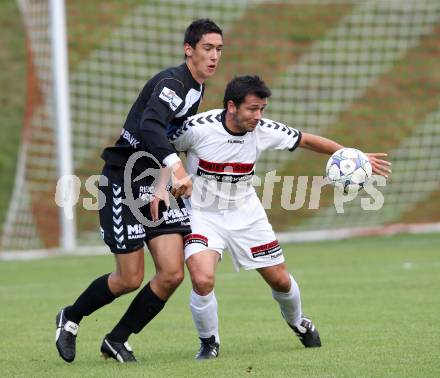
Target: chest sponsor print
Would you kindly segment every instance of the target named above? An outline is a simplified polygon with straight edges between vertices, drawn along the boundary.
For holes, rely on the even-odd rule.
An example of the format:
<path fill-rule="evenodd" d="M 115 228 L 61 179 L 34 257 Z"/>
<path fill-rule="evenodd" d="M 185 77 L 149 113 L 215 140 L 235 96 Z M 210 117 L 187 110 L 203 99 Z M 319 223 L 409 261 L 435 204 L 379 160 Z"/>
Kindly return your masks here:
<path fill-rule="evenodd" d="M 236 183 L 242 181 L 246 181 L 251 179 L 255 172 L 254 167 L 256 163 L 247 163 L 227 162 L 223 163 L 211 162 L 201 159 L 200 158 L 199 163 L 197 171 L 197 175 L 205 178 L 215 180 L 221 182 L 227 182 Z"/>

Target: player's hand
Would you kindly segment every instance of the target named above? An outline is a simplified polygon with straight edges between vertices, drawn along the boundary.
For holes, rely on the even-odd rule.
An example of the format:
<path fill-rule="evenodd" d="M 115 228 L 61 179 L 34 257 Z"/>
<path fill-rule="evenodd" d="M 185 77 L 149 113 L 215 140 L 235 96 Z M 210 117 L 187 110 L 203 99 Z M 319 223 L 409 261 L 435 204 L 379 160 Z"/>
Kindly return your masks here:
<path fill-rule="evenodd" d="M 150 211 L 151 217 L 153 221 L 158 221 L 159 219 L 159 206 L 161 201 L 163 201 L 167 207 L 167 209 L 170 205 L 169 193 L 166 189 L 166 185 L 165 187 L 161 186 L 163 187 L 159 187 L 155 188 L 151 203 L 150 204 Z"/>
<path fill-rule="evenodd" d="M 177 163 L 172 166 L 173 173 L 172 171 L 172 188 L 171 192 L 173 196 L 177 198 L 181 196 L 187 198 L 191 196 L 192 192 L 192 187 L 193 187 L 192 183 L 191 178 L 187 173 L 181 161 Z"/>
<path fill-rule="evenodd" d="M 388 179 L 390 173 L 392 172 L 391 167 L 392 163 L 386 160 L 382 159 L 382 158 L 387 156 L 389 154 L 385 153 L 366 153 L 372 167 L 372 171 L 374 175 L 375 174 L 383 176 Z"/>
<path fill-rule="evenodd" d="M 165 167 L 160 169 L 159 173 L 159 177 L 158 177 L 154 184 L 154 190 L 151 202 L 150 203 L 150 211 L 151 217 L 153 221 L 159 221 L 159 205 L 162 200 L 168 208 L 170 205 L 170 200 L 169 196 L 170 194 L 167 190 L 167 186 L 170 180 L 171 174 L 171 168 Z"/>

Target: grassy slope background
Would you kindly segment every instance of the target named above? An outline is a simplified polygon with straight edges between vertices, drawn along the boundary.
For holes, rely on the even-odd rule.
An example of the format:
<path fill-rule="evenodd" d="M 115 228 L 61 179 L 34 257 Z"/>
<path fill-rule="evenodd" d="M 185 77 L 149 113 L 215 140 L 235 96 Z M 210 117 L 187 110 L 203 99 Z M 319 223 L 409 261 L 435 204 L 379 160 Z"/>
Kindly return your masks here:
<path fill-rule="evenodd" d="M 439 338 L 440 320 L 438 316 L 440 305 L 438 272 L 440 268 L 438 249 L 440 234 L 353 239 L 346 241 L 284 245 L 285 254 L 290 270 L 301 286 L 304 312 L 313 318 L 321 333 L 323 348 L 306 351 L 281 319 L 278 306 L 272 299 L 270 290 L 256 272 L 234 272 L 228 253 L 219 266 L 216 291 L 218 297 L 222 345 L 219 359 L 200 363 L 192 360 L 199 345 L 188 306 L 189 284 L 188 276 L 162 312 L 144 331 L 129 340 L 141 364 L 124 366 L 100 358 L 99 348 L 103 337 L 124 312 L 134 294 L 128 294 L 83 320 L 79 331 L 77 360 L 72 364 L 67 364 L 58 357 L 54 344 L 54 318 L 60 307 L 69 303 L 96 277 L 113 269 L 113 259 L 110 255 L 97 257 L 63 257 L 27 262 L 1 262 L 0 267 L 0 300 L 2 304 L 0 358 L 2 376 L 43 377 L 104 377 L 189 377 L 193 376 L 238 377 L 250 376 L 267 377 L 440 377 Z M 151 260 L 147 257 L 146 278 L 153 272 Z"/>
<path fill-rule="evenodd" d="M 372 88 L 338 119 L 328 136 L 343 141 L 347 144 L 359 144 L 359 135 L 370 135 L 362 144 L 367 148 L 387 150 L 399 144 L 400 140 L 410 133 L 426 114 L 436 108 L 440 94 L 440 64 L 437 56 L 440 26 L 433 33 L 425 38 L 388 72 L 381 76 Z M 312 42 L 322 37 L 326 30 L 334 27 L 343 15 L 351 11 L 351 7 L 340 5 L 332 8 L 331 12 L 324 6 L 299 6 L 270 4 L 251 8 L 236 24 L 230 34 L 225 36 L 228 47 L 218 74 L 209 84 L 209 95 L 203 107 L 219 106 L 219 100 L 222 96 L 224 84 L 234 73 L 256 72 L 264 76 L 270 85 L 283 73 L 284 65 L 294 63 Z M 5 69 L 0 72 L 1 103 L 0 124 L 2 135 L 7 135 L 7 141 L 0 150 L 0 225 L 2 225 L 9 202 L 14 178 L 25 104 L 26 70 L 24 31 L 15 1 L 0 0 L 0 23 L 2 38 L 0 42 L 0 62 Z M 70 63 L 72 68 L 95 47 L 99 45 L 108 33 L 139 0 L 128 0 L 123 3 L 114 0 L 105 2 L 81 0 L 67 4 L 73 20 L 80 19 L 82 24 L 72 22 L 69 26 Z M 408 222 L 438 221 L 440 212 L 439 191 L 404 215 L 402 220 Z M 326 158 L 305 153 L 303 157 L 294 162 L 293 170 L 296 175 L 309 174 L 321 174 Z M 272 222 L 277 229 L 287 228 L 286 211 L 275 206 L 269 213 Z M 79 230 L 96 230 L 97 217 L 79 216 Z M 79 168 L 77 173 L 86 175 L 98 173 L 101 166 L 100 159 L 96 157 L 95 163 Z M 294 221 L 313 215 L 314 211 L 302 209 L 289 219 L 289 228 Z M 274 43 L 255 47 L 255 41 L 261 40 L 268 32 Z M 276 27 L 267 27 L 267 16 L 277 20 Z M 273 60 L 273 48 L 283 52 L 280 58 Z M 354 123 L 363 132 L 349 133 Z M 309 27 L 317 19 L 321 20 L 316 28 Z M 275 185 L 276 195 L 280 195 L 281 185 Z M 292 167 L 285 167 L 283 174 L 292 172 Z M 87 39 L 87 45 L 80 42 Z"/>

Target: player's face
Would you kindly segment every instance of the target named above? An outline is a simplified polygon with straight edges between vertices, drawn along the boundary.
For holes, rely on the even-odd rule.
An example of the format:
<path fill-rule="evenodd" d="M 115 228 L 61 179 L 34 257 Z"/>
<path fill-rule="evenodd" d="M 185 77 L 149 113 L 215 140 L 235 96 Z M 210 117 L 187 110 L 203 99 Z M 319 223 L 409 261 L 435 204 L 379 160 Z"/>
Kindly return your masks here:
<path fill-rule="evenodd" d="M 203 83 L 207 79 L 215 74 L 221 56 L 223 45 L 223 40 L 221 35 L 216 33 L 209 33 L 204 35 L 193 49 L 189 44 L 185 44 L 185 53 L 187 57 L 187 63 L 193 76 L 199 83 Z"/>
<path fill-rule="evenodd" d="M 247 95 L 244 102 L 237 107 L 231 101 L 228 107 L 228 111 L 231 115 L 232 122 L 234 126 L 234 131 L 243 133 L 244 132 L 250 132 L 254 131 L 258 123 L 262 119 L 264 110 L 267 104 L 267 99 L 262 99 L 257 96 L 253 95 Z"/>

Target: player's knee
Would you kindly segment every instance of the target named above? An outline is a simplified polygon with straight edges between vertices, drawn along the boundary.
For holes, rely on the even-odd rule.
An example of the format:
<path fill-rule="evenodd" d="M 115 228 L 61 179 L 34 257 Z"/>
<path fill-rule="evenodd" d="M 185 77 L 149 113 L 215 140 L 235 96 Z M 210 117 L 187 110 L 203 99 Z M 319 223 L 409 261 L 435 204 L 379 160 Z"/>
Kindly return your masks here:
<path fill-rule="evenodd" d="M 183 269 L 173 273 L 169 280 L 171 288 L 176 288 L 183 282 L 184 278 L 184 271 Z"/>
<path fill-rule="evenodd" d="M 275 291 L 282 292 L 289 292 L 291 285 L 290 277 L 287 275 L 279 275 L 271 281 L 271 286 Z"/>
<path fill-rule="evenodd" d="M 215 279 L 214 275 L 212 274 L 200 273 L 196 274 L 193 274 L 192 279 L 193 288 L 198 295 L 202 295 L 203 296 L 208 294 L 214 289 Z"/>
<path fill-rule="evenodd" d="M 137 290 L 141 285 L 143 281 L 143 272 L 142 274 L 138 273 L 140 274 L 136 274 L 128 276 L 123 277 L 121 284 L 124 293 L 128 293 Z"/>
<path fill-rule="evenodd" d="M 184 278 L 184 270 L 182 269 L 177 269 L 179 270 L 175 270 L 167 272 L 162 272 L 158 273 L 158 278 L 160 281 L 161 285 L 164 289 L 174 291 L 182 282 Z"/>
<path fill-rule="evenodd" d="M 109 281 L 109 286 L 113 294 L 118 295 L 126 294 L 135 290 L 139 288 L 142 283 L 144 277 L 142 272 L 138 272 L 140 273 L 122 274 L 118 273 L 114 273 L 110 276 Z"/>

